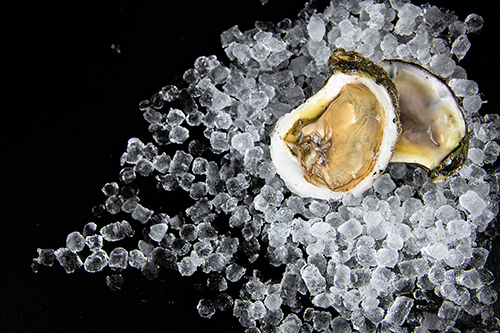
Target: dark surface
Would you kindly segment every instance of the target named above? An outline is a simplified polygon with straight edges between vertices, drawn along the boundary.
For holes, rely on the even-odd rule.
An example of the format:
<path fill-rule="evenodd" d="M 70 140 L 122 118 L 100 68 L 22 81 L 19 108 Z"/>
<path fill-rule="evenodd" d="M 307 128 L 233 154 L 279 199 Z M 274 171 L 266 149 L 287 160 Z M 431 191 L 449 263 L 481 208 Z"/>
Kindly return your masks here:
<path fill-rule="evenodd" d="M 228 65 L 220 44 L 219 34 L 237 23 L 242 31 L 253 28 L 255 20 L 278 22 L 286 17 L 294 19 L 303 5 L 300 1 L 271 0 L 263 7 L 258 0 L 239 1 L 180 1 L 176 3 L 129 5 L 117 1 L 101 6 L 74 4 L 60 6 L 40 4 L 2 13 L 2 55 L 7 57 L 1 64 L 0 75 L 2 86 L 1 134 L 3 184 L 2 188 L 1 295 L 0 332 L 85 332 L 128 332 L 167 331 L 244 332 L 232 314 L 217 313 L 211 320 L 199 318 L 196 309 L 197 300 L 209 295 L 202 286 L 207 275 L 197 273 L 197 277 L 183 278 L 177 273 L 163 271 L 158 279 L 147 282 L 135 268 L 125 270 L 126 285 L 124 291 L 112 292 L 105 284 L 106 273 L 88 274 L 82 270 L 68 276 L 57 264 L 51 268 L 43 267 L 37 275 L 31 272 L 30 264 L 38 247 L 56 249 L 65 245 L 66 234 L 76 230 L 80 231 L 87 222 L 96 220 L 91 213 L 91 207 L 106 200 L 100 189 L 105 183 L 118 180 L 119 159 L 130 137 L 137 136 L 147 142 L 152 140 L 137 105 L 168 84 L 176 84 L 176 77 L 192 66 L 198 56 L 215 54 Z M 496 83 L 498 77 L 495 62 L 498 50 L 494 45 L 498 40 L 498 24 L 486 2 L 439 1 L 439 5 L 454 10 L 462 21 L 472 11 L 486 18 L 481 35 L 471 37 L 472 47 L 462 64 L 471 79 L 477 82 L 488 103 L 483 106 L 481 113 L 498 113 L 500 104 Z M 497 245 L 490 254 L 489 265 L 498 272 L 499 253 Z M 98 222 L 99 226 L 117 220 L 110 216 Z M 111 44 L 120 45 L 121 53 L 112 51 Z M 166 202 L 165 207 L 178 211 L 173 202 Z M 136 244 L 126 244 L 127 249 L 134 249 Z"/>

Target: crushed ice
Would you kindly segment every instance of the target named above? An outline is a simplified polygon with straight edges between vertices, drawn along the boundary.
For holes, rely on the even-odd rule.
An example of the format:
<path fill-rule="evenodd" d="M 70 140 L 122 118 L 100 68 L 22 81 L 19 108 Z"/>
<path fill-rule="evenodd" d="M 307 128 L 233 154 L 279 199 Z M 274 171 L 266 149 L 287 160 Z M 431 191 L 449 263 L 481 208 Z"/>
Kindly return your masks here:
<path fill-rule="evenodd" d="M 178 271 L 183 276 L 207 273 L 207 286 L 220 293 L 213 299 L 201 299 L 197 306 L 200 316 L 210 318 L 219 310 L 231 310 L 248 332 L 309 332 L 314 331 L 351 332 L 373 332 L 378 328 L 393 332 L 457 331 L 457 327 L 494 332 L 500 327 L 492 309 L 498 293 L 492 288 L 493 274 L 485 268 L 498 211 L 498 174 L 492 167 L 500 152 L 500 119 L 498 115 L 481 116 L 478 112 L 483 102 L 477 85 L 459 64 L 471 46 L 467 34 L 479 32 L 484 22 L 480 16 L 471 13 L 463 23 L 451 12 L 429 5 L 418 6 L 398 0 L 381 2 L 335 1 L 320 14 L 307 3 L 295 21 L 287 19 L 273 26 L 256 22 L 256 28 L 242 33 L 237 25 L 222 33 L 220 41 L 230 61 L 229 68 L 214 56 L 198 58 L 193 67 L 184 72 L 182 86 L 169 85 L 140 105 L 155 143 L 131 138 L 120 160 L 122 167 L 118 181 L 105 184 L 102 190 L 106 197 L 104 204 L 94 208 L 94 213 L 130 213 L 131 222 L 119 221 L 98 228 L 92 221 L 80 232 L 69 233 L 65 246 L 56 250 L 40 249 L 32 267 L 36 272 L 40 265 L 51 266 L 56 260 L 68 274 L 82 267 L 89 273 L 112 269 L 105 282 L 113 290 L 121 289 L 125 281 L 121 272 L 129 266 L 141 270 L 146 279 L 153 279 L 165 269 Z M 446 79 L 461 103 L 469 126 L 470 140 L 469 160 L 461 170 L 443 183 L 430 183 L 423 169 L 401 164 L 392 164 L 375 185 L 360 197 L 346 196 L 338 203 L 299 197 L 291 194 L 277 175 L 269 154 L 269 134 L 278 118 L 298 105 L 320 88 L 328 74 L 326 62 L 332 50 L 338 47 L 354 50 L 375 61 L 398 58 L 418 63 Z M 153 178 L 162 191 L 185 191 L 193 200 L 184 211 L 161 212 L 139 199 L 137 178 Z M 252 266 L 258 259 L 282 270 L 280 280 L 266 280 Z M 136 249 L 126 249 L 109 244 L 134 236 L 134 228 L 144 228 Z M 236 295 L 225 294 L 229 283 L 237 283 L 242 290 Z"/>

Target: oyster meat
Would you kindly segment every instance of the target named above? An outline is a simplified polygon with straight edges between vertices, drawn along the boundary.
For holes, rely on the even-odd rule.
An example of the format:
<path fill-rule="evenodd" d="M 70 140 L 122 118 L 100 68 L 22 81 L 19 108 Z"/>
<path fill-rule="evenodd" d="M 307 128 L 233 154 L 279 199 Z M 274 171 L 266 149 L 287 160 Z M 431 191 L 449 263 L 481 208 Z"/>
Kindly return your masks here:
<path fill-rule="evenodd" d="M 444 179 L 459 168 L 467 160 L 468 144 L 467 126 L 461 109 L 452 91 L 444 81 L 419 65 L 399 60 L 385 60 L 382 64 L 395 84 L 399 93 L 399 104 L 403 130 L 393 155 L 391 162 L 402 162 L 416 164 L 428 170 L 429 178 L 433 181 L 439 181 Z"/>
<path fill-rule="evenodd" d="M 395 85 L 382 67 L 354 52 L 337 49 L 332 54 L 328 62 L 331 73 L 323 88 L 297 108 L 279 119 L 271 136 L 271 155 L 278 173 L 284 180 L 290 190 L 298 195 L 326 199 L 339 198 L 347 193 L 359 195 L 371 186 L 383 172 L 390 161 L 401 131 L 398 107 L 398 95 Z"/>

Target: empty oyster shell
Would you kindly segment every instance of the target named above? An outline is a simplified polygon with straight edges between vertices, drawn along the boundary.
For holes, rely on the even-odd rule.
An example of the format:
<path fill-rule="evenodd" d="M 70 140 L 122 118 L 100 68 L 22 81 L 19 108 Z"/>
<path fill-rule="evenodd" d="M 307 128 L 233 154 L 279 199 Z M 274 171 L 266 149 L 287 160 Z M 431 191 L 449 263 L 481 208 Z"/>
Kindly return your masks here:
<path fill-rule="evenodd" d="M 339 198 L 347 193 L 358 195 L 373 185 L 389 163 L 401 131 L 399 119 L 398 98 L 396 87 L 383 68 L 355 52 L 337 49 L 332 54 L 328 62 L 331 73 L 323 88 L 297 108 L 279 119 L 271 136 L 271 156 L 278 172 L 291 191 L 299 195 L 325 199 Z"/>
<path fill-rule="evenodd" d="M 467 158 L 468 148 L 468 141 L 467 128 L 463 113 L 452 91 L 443 80 L 422 67 L 418 65 L 400 60 L 385 60 L 382 64 L 395 84 L 399 93 L 399 100 L 401 119 L 403 130 L 393 155 L 391 162 L 402 162 L 416 164 L 423 167 L 427 170 L 432 181 L 439 181 L 444 179 L 461 167 Z"/>

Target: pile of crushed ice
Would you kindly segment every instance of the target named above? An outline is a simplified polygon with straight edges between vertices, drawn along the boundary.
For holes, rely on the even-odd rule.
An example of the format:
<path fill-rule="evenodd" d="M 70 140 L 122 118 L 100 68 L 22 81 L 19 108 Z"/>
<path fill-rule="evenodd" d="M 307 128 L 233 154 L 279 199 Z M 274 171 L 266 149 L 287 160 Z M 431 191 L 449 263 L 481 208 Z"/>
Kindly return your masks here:
<path fill-rule="evenodd" d="M 218 310 L 230 309 L 247 332 L 302 332 L 321 331 L 344 332 L 374 332 L 377 328 L 397 332 L 458 331 L 457 327 L 484 332 L 500 328 L 492 309 L 498 293 L 491 287 L 494 277 L 485 267 L 498 210 L 498 173 L 491 171 L 500 151 L 500 120 L 498 115 L 479 115 L 482 100 L 476 83 L 468 79 L 465 69 L 457 65 L 471 46 L 467 34 L 479 32 L 483 18 L 471 13 L 462 23 L 452 12 L 428 5 L 417 6 L 397 0 L 380 3 L 336 0 L 320 14 L 307 4 L 294 21 L 286 19 L 275 25 L 256 21 L 256 29 L 242 32 L 235 26 L 221 34 L 222 45 L 230 61 L 228 67 L 213 56 L 197 58 L 193 68 L 184 71 L 184 86 L 169 85 L 140 105 L 154 141 L 146 143 L 137 138 L 131 138 L 121 160 L 120 181 L 107 183 L 102 189 L 107 198 L 104 205 L 94 208 L 96 214 L 130 214 L 130 223 L 124 220 L 99 227 L 91 221 L 82 231 L 68 234 L 66 246 L 57 250 L 40 249 L 32 268 L 58 261 L 68 274 L 83 266 L 88 273 L 111 269 L 107 282 L 111 289 L 121 289 L 124 279 L 120 272 L 128 266 L 141 270 L 147 279 L 153 279 L 164 269 L 175 270 L 184 276 L 206 273 L 208 287 L 219 292 L 216 298 L 200 300 L 197 308 L 200 315 L 209 319 Z M 403 164 L 393 164 L 372 188 L 359 197 L 348 196 L 338 202 L 302 198 L 291 194 L 277 175 L 269 154 L 269 135 L 277 119 L 297 106 L 321 87 L 328 74 L 326 62 L 332 50 L 338 47 L 355 50 L 377 62 L 387 58 L 398 58 L 418 63 L 446 79 L 462 105 L 469 125 L 470 141 L 469 159 L 460 171 L 443 183 L 430 183 L 423 169 Z M 166 212 L 139 199 L 138 177 L 154 180 L 162 191 L 177 193 L 185 191 L 192 200 L 179 202 L 179 211 Z M 114 246 L 115 242 L 134 235 L 133 227 L 141 229 L 137 250 Z M 281 276 L 265 280 L 265 267 L 281 270 Z M 224 294 L 230 282 L 241 286 L 240 294 Z M 80 259 L 86 246 L 90 250 L 85 259 Z"/>

